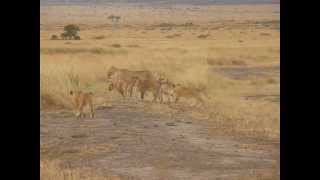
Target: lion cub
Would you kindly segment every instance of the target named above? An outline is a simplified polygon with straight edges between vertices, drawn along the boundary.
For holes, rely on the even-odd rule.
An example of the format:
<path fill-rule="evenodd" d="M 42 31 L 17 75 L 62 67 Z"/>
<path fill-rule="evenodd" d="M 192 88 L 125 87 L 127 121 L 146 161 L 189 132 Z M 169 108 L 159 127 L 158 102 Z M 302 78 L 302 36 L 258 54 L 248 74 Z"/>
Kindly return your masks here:
<path fill-rule="evenodd" d="M 94 118 L 94 110 L 93 106 L 92 97 L 93 93 L 89 92 L 90 93 L 86 93 L 81 91 L 70 91 L 69 93 L 71 97 L 72 102 L 76 111 L 76 115 L 78 118 L 85 117 L 85 115 L 84 111 L 83 111 L 86 106 L 89 106 L 90 110 L 90 117 L 93 118 Z"/>

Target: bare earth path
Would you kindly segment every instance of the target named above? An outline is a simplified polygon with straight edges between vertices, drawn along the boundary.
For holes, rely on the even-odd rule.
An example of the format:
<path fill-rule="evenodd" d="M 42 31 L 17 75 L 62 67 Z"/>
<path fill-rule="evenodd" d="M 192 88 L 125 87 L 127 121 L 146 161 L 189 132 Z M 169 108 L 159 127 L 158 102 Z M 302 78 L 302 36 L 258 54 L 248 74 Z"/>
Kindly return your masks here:
<path fill-rule="evenodd" d="M 214 136 L 207 131 L 209 126 L 206 122 L 189 117 L 181 112 L 175 114 L 146 111 L 147 103 L 131 103 L 125 101 L 114 103 L 112 108 L 96 110 L 96 118 L 79 120 L 67 113 L 41 113 L 41 159 L 60 159 L 69 168 L 90 168 L 98 173 L 105 174 L 119 175 L 125 179 L 144 179 L 151 180 L 155 179 L 178 180 L 183 179 L 194 180 L 229 179 L 240 179 L 237 177 L 249 177 L 258 175 L 262 177 L 277 177 L 279 164 L 279 142 L 222 136 Z"/>

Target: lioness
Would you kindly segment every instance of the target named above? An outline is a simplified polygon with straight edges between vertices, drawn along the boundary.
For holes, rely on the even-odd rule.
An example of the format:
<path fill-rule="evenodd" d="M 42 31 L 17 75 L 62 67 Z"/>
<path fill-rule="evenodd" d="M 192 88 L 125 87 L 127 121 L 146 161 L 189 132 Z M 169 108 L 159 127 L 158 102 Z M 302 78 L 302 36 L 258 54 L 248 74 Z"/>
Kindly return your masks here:
<path fill-rule="evenodd" d="M 122 97 L 125 97 L 127 92 L 128 95 L 128 87 L 129 88 L 133 87 L 131 88 L 133 89 L 135 82 L 136 78 L 132 78 L 130 79 L 118 79 L 109 81 L 109 91 L 113 91 L 111 90 L 115 89 L 120 93 Z M 130 94 L 129 95 L 132 96 L 132 90 L 130 91 L 129 92 Z"/>
<path fill-rule="evenodd" d="M 160 82 L 160 89 L 159 93 L 160 103 L 163 103 L 163 98 L 165 94 L 167 97 L 167 101 L 168 103 L 172 102 L 169 100 L 172 98 L 174 98 L 174 92 L 175 84 L 168 80 L 161 79 L 159 80 Z"/>
<path fill-rule="evenodd" d="M 157 99 L 159 95 L 160 91 L 161 82 L 159 80 L 153 79 L 147 79 L 142 80 L 138 78 L 137 78 L 136 82 L 135 86 L 136 85 L 138 92 L 140 92 L 140 97 L 142 101 L 144 100 L 144 96 L 147 91 L 150 91 L 153 95 L 153 100 L 152 100 L 154 103 Z"/>
<path fill-rule="evenodd" d="M 69 93 L 71 97 L 72 102 L 76 111 L 76 115 L 78 118 L 85 117 L 85 113 L 83 111 L 86 106 L 89 106 L 90 110 L 90 117 L 93 118 L 94 118 L 94 110 L 92 98 L 93 93 L 89 92 L 90 93 L 86 93 L 81 91 L 70 91 Z"/>
<path fill-rule="evenodd" d="M 206 92 L 206 87 L 204 86 L 196 88 L 197 87 L 191 87 L 182 86 L 181 84 L 177 84 L 174 89 L 174 94 L 176 98 L 175 101 L 175 103 L 177 103 L 181 97 L 186 98 L 191 98 L 195 99 L 199 103 L 201 103 L 201 105 L 204 105 L 204 101 L 201 96 L 201 94 L 205 95 L 206 97 L 210 99 Z"/>
<path fill-rule="evenodd" d="M 133 89 L 136 83 L 137 79 L 144 80 L 151 80 L 156 79 L 150 71 L 131 71 L 127 69 L 121 69 L 113 66 L 108 70 L 107 77 L 113 84 L 114 85 L 118 84 L 118 88 L 121 92 L 122 91 L 124 92 L 120 94 L 124 95 L 122 96 L 130 95 L 130 98 L 131 97 L 133 93 Z"/>

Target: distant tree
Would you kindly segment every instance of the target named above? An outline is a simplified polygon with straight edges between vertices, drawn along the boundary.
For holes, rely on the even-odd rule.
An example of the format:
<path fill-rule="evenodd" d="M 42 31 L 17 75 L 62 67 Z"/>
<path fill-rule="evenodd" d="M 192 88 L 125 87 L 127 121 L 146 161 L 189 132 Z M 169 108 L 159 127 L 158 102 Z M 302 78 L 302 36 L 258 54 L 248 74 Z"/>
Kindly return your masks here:
<path fill-rule="evenodd" d="M 121 18 L 120 16 L 110 15 L 109 17 L 108 15 L 108 20 L 109 18 L 112 22 L 113 23 L 118 23 Z"/>
<path fill-rule="evenodd" d="M 79 33 L 80 29 L 77 25 L 71 24 L 67 25 L 64 28 L 64 33 L 60 34 L 62 35 L 66 38 L 71 39 L 73 38 L 74 40 L 77 35 L 78 37 L 78 31 Z"/>
<path fill-rule="evenodd" d="M 65 40 L 69 38 L 70 37 L 68 37 L 66 32 L 64 32 L 60 34 L 61 39 Z"/>

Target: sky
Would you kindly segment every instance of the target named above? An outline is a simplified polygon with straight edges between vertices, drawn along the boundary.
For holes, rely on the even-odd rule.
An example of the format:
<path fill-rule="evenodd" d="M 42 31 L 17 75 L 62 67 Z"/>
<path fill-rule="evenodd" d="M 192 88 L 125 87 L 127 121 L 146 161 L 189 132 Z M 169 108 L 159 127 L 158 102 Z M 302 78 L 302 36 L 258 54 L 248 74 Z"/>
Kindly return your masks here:
<path fill-rule="evenodd" d="M 200 4 L 198 5 L 205 4 L 245 4 L 250 3 L 248 4 L 255 3 L 278 3 L 281 1 L 279 0 L 40 0 L 40 4 L 65 4 L 66 1 L 70 4 L 83 4 L 83 3 L 87 4 L 108 3 L 116 2 L 125 3 L 155 3 L 159 4 L 164 3 L 185 4 Z"/>

